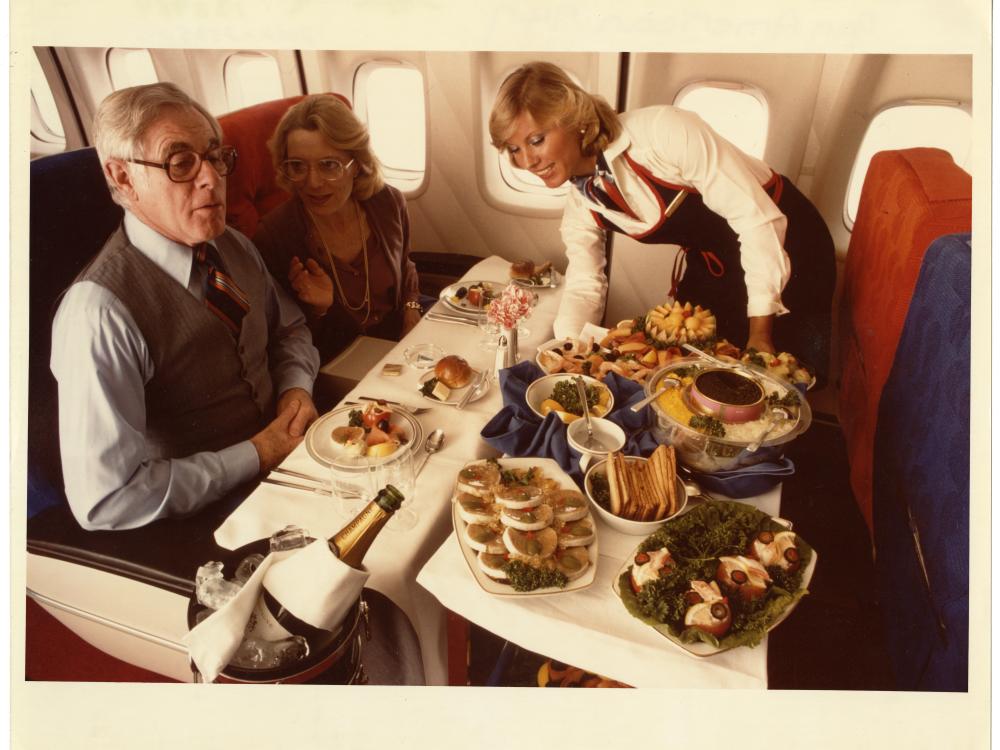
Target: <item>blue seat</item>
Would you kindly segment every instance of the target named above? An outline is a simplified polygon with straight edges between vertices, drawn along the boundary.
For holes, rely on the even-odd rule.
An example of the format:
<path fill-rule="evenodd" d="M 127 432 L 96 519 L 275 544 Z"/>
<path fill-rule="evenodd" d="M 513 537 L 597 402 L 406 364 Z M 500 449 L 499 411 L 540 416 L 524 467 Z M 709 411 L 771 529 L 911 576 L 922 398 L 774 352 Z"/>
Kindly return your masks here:
<path fill-rule="evenodd" d="M 936 239 L 926 251 L 891 370 L 880 400 L 874 450 L 873 519 L 878 593 L 887 635 L 887 647 L 899 690 L 966 691 L 968 683 L 969 530 L 971 249 L 969 234 L 954 234 Z"/>
<path fill-rule="evenodd" d="M 30 165 L 28 402 L 30 406 L 28 420 L 28 518 L 46 508 L 66 502 L 59 453 L 57 386 L 49 368 L 52 322 L 60 295 L 97 252 L 121 221 L 124 212 L 111 200 L 95 149 L 86 148 L 34 160 Z"/>

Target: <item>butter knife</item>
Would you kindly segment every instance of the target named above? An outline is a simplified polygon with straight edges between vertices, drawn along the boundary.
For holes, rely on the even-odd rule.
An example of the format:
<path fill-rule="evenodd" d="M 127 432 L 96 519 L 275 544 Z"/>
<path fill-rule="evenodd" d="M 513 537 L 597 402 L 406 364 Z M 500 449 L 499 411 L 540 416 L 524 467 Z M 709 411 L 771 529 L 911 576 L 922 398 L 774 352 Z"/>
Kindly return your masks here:
<path fill-rule="evenodd" d="M 473 383 L 463 395 L 456 406 L 456 408 L 460 410 L 464 408 L 474 396 L 478 394 L 485 381 L 487 374 L 487 370 L 482 370 Z"/>
<path fill-rule="evenodd" d="M 429 313 L 424 316 L 424 319 L 433 322 L 451 323 L 478 327 L 478 324 L 475 320 Z"/>

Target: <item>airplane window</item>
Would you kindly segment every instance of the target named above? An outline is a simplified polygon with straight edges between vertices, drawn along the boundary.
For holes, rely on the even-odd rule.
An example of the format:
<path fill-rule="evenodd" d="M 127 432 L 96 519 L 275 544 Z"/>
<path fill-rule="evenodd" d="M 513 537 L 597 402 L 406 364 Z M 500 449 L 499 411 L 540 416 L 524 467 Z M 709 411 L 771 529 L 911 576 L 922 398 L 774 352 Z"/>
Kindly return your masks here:
<path fill-rule="evenodd" d="M 54 98 L 37 55 L 32 55 L 33 65 L 31 76 L 32 118 L 31 134 L 38 140 L 56 147 L 42 149 L 47 153 L 65 149 L 65 134 Z"/>
<path fill-rule="evenodd" d="M 159 80 L 154 68 L 151 56 L 147 49 L 118 48 L 111 48 L 107 56 L 107 65 L 112 87 L 116 90 L 133 86 L 154 83 Z"/>
<path fill-rule="evenodd" d="M 239 52 L 228 57 L 224 66 L 224 78 L 228 107 L 233 111 L 267 101 L 280 99 L 284 96 L 278 63 L 272 56 L 260 53 Z"/>
<path fill-rule="evenodd" d="M 382 164 L 387 182 L 405 192 L 414 192 L 423 184 L 426 171 L 426 123 L 423 75 L 418 69 L 402 63 L 371 62 L 361 65 L 356 73 L 353 96 L 356 113 L 366 123 L 370 133 L 372 149 Z"/>
<path fill-rule="evenodd" d="M 863 182 L 873 155 L 879 151 L 921 147 L 933 147 L 948 151 L 958 166 L 968 171 L 972 139 L 972 118 L 970 112 L 958 106 L 951 105 L 908 103 L 887 108 L 878 113 L 871 121 L 860 146 L 852 171 L 844 211 L 844 220 L 848 230 L 852 230 L 857 213 Z"/>
<path fill-rule="evenodd" d="M 673 105 L 696 113 L 718 133 L 746 153 L 759 158 L 763 158 L 768 128 L 768 107 L 762 93 L 755 89 L 738 84 L 698 82 L 684 87 L 675 98 Z"/>

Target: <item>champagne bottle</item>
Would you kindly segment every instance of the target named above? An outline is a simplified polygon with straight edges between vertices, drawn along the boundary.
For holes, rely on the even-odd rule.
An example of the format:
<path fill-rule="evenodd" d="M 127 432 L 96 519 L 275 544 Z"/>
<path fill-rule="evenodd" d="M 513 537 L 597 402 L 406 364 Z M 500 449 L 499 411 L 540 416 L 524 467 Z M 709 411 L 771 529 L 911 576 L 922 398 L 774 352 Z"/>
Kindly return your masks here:
<path fill-rule="evenodd" d="M 376 537 L 404 500 L 401 492 L 391 485 L 386 485 L 350 522 L 327 541 L 331 552 L 347 565 L 357 569 L 362 569 L 362 560 Z M 270 641 L 281 640 L 295 636 L 302 636 L 312 648 L 319 648 L 334 637 L 337 631 L 323 630 L 303 621 L 282 604 L 267 587 L 267 576 L 265 576 L 259 599 L 247 627 L 247 636 Z"/>

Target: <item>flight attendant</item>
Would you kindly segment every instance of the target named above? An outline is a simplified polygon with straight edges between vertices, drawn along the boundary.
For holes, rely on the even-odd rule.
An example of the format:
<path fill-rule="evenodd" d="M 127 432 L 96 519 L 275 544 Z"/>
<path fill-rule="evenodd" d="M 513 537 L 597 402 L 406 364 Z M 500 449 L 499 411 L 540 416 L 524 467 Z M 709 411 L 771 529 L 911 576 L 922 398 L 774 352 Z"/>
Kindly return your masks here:
<path fill-rule="evenodd" d="M 664 270 L 673 298 L 712 309 L 717 319 L 717 335 L 737 345 L 773 353 L 787 351 L 815 367 L 819 376 L 825 375 L 829 357 L 832 295 L 836 281 L 833 240 L 820 214 L 790 181 L 719 136 L 697 114 L 669 106 L 655 106 L 617 114 L 604 100 L 581 89 L 557 65 L 535 61 L 519 68 L 502 83 L 488 123 L 492 142 L 517 167 L 531 171 L 551 189 L 572 181 L 560 228 L 568 260 L 565 291 L 554 326 L 556 337 L 576 336 L 585 322 L 600 322 L 607 290 L 605 239 L 607 231 L 621 232 L 645 244 L 678 244 L 683 250 L 671 274 Z"/>

